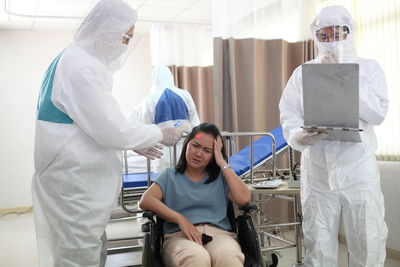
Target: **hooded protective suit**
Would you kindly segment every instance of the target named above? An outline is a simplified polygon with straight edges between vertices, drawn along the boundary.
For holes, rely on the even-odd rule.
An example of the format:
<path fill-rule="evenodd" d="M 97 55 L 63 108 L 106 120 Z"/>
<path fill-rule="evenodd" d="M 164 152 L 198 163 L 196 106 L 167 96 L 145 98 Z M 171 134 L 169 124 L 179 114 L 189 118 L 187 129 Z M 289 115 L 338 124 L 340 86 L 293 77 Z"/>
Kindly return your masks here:
<path fill-rule="evenodd" d="M 113 79 L 112 75 L 119 58 L 128 47 L 122 43 L 123 36 L 136 22 L 136 12 L 125 2 L 118 0 L 101 0 L 93 8 L 75 33 L 73 42 L 55 59 L 46 72 L 41 89 L 38 104 L 34 155 L 35 169 L 32 185 L 33 202 L 35 217 L 40 266 L 103 266 L 105 262 L 106 246 L 105 227 L 116 204 L 121 186 L 121 150 L 127 148 L 139 149 L 156 145 L 163 137 L 157 125 L 145 125 L 136 121 L 128 121 L 123 115 L 111 94 Z"/>
<path fill-rule="evenodd" d="M 311 29 L 314 37 L 317 30 L 326 26 L 345 25 L 350 29 L 350 33 L 345 40 L 339 41 L 334 44 L 320 42 L 314 38 L 319 51 L 318 57 L 308 63 L 321 63 L 328 54 L 339 63 L 358 63 L 360 72 L 359 83 L 359 127 L 364 130 L 361 134 L 362 143 L 331 141 L 322 141 L 310 146 L 302 145 L 299 141 L 302 131 L 300 127 L 304 125 L 303 112 L 303 97 L 301 65 L 295 70 L 287 84 L 279 105 L 281 121 L 286 139 L 293 148 L 302 152 L 301 165 L 301 195 L 303 214 L 303 220 L 304 242 L 306 251 L 305 266 L 321 266 L 325 267 L 338 266 L 338 235 L 340 218 L 342 218 L 347 241 L 349 256 L 349 266 L 356 267 L 375 266 L 383 266 L 385 259 L 385 246 L 387 235 L 387 229 L 384 219 L 384 202 L 380 187 L 380 177 L 374 153 L 378 144 L 373 128 L 384 120 L 388 107 L 387 87 L 383 71 L 375 61 L 357 57 L 353 42 L 355 27 L 354 22 L 346 9 L 339 6 L 332 6 L 321 10 L 312 24 Z"/>
<path fill-rule="evenodd" d="M 147 124 L 157 124 L 160 128 L 169 127 L 177 127 L 186 132 L 190 132 L 194 127 L 200 124 L 200 122 L 193 99 L 188 91 L 175 87 L 174 80 L 171 71 L 165 66 L 160 65 L 154 67 L 152 74 L 153 81 L 151 93 L 146 97 L 141 114 L 142 121 Z M 164 148 L 163 157 L 155 163 L 157 172 L 163 169 L 170 166 L 171 148 Z M 177 156 L 180 156 L 182 141 L 177 146 Z"/>

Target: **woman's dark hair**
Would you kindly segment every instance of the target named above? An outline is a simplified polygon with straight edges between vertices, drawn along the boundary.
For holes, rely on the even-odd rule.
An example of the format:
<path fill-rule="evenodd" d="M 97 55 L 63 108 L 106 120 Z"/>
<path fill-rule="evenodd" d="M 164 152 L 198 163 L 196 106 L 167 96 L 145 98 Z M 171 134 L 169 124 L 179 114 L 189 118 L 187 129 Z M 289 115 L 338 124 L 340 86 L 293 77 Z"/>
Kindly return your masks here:
<path fill-rule="evenodd" d="M 201 123 L 200 125 L 196 126 L 186 138 L 184 143 L 180 157 L 176 167 L 176 172 L 179 173 L 184 174 L 187 167 L 186 152 L 188 144 L 195 136 L 197 134 L 201 132 L 208 134 L 211 134 L 216 139 L 219 135 L 222 141 L 223 139 L 217 126 L 213 124 L 207 123 Z M 206 170 L 210 178 L 204 183 L 208 184 L 216 180 L 220 173 L 220 168 L 217 164 L 214 155 L 209 163 L 206 167 Z M 222 143 L 222 154 L 225 160 L 227 159 L 224 143 L 223 141 Z"/>

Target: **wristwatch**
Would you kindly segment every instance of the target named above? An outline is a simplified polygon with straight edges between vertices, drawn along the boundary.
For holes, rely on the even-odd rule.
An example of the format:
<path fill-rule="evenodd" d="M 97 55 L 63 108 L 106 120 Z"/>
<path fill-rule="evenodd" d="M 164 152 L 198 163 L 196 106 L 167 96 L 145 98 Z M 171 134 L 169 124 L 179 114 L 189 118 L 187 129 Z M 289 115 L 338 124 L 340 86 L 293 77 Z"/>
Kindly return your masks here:
<path fill-rule="evenodd" d="M 222 171 L 226 170 L 227 168 L 231 168 L 230 164 L 225 165 L 223 168 L 222 166 Z"/>

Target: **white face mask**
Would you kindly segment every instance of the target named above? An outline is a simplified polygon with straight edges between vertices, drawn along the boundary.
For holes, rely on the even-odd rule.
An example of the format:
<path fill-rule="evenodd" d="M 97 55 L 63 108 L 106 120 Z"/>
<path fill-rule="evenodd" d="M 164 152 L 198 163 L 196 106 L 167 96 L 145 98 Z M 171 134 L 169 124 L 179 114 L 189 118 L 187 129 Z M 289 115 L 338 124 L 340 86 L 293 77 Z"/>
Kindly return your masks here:
<path fill-rule="evenodd" d="M 341 40 L 343 41 L 325 42 L 318 42 L 318 47 L 323 48 L 323 50 L 325 50 L 333 54 L 342 54 L 345 50 L 347 48 L 346 45 L 346 40 Z"/>
<path fill-rule="evenodd" d="M 106 44 L 111 48 L 109 50 L 111 51 L 108 56 L 109 61 L 110 63 L 108 67 L 109 70 L 113 72 L 120 70 L 135 47 L 140 39 L 140 36 L 136 35 L 130 40 L 129 44 L 125 44 L 121 42 L 115 43 L 114 44 L 110 43 Z"/>
<path fill-rule="evenodd" d="M 120 70 L 121 66 L 121 58 L 119 58 L 115 60 L 110 63 L 107 68 L 110 72 L 114 74 L 116 71 Z"/>
<path fill-rule="evenodd" d="M 339 46 L 338 42 L 321 42 L 320 45 L 324 47 L 327 50 L 333 52 L 338 49 L 338 48 L 340 45 Z"/>
<path fill-rule="evenodd" d="M 107 58 L 110 63 L 116 60 L 122 56 L 128 49 L 128 45 L 126 45 L 121 42 L 122 43 L 117 44 L 117 45 L 115 44 L 111 46 L 108 53 Z"/>
<path fill-rule="evenodd" d="M 317 42 L 318 50 L 319 50 L 318 54 L 318 58 L 320 56 L 324 56 L 328 55 L 335 59 L 338 63 L 343 62 L 347 57 L 347 59 L 352 58 L 356 56 L 355 50 L 352 44 L 352 40 L 346 40 L 331 42 Z"/>
<path fill-rule="evenodd" d="M 121 44 L 115 45 L 108 51 L 110 51 L 106 56 L 107 60 L 109 63 L 107 66 L 108 69 L 113 73 L 118 70 L 120 69 L 121 63 L 121 56 L 127 51 L 128 47 L 129 46 L 122 43 Z"/>

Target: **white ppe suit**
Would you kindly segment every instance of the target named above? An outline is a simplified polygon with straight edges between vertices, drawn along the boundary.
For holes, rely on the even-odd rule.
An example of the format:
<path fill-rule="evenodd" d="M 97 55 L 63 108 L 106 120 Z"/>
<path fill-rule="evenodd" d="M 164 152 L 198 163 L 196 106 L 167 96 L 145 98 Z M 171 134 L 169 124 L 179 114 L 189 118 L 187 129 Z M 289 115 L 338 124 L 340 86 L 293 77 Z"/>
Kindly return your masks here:
<path fill-rule="evenodd" d="M 74 266 L 104 266 L 106 254 L 106 244 L 105 227 L 116 204 L 121 186 L 121 150 L 128 148 L 138 149 L 156 145 L 163 137 L 157 125 L 145 125 L 136 121 L 128 121 L 121 112 L 111 93 L 113 83 L 112 70 L 117 64 L 120 57 L 128 47 L 122 43 L 123 36 L 136 22 L 136 12 L 127 4 L 120 0 L 101 0 L 93 8 L 75 33 L 73 42 L 60 53 L 47 70 L 41 88 L 38 104 L 34 155 L 35 171 L 32 184 L 33 202 L 40 267 L 55 266 L 65 267 Z"/>
<path fill-rule="evenodd" d="M 304 262 L 305 266 L 326 267 L 338 266 L 338 235 L 340 218 L 342 218 L 349 254 L 349 266 L 355 267 L 378 266 L 383 266 L 385 259 L 385 246 L 387 235 L 387 229 L 384 219 L 384 202 L 380 187 L 380 176 L 374 153 L 378 144 L 373 128 L 384 120 L 388 107 L 387 87 L 383 71 L 375 61 L 357 57 L 353 42 L 355 27 L 354 22 L 346 9 L 339 6 L 326 7 L 318 14 L 311 27 L 319 53 L 317 58 L 307 63 L 320 63 L 327 53 L 335 56 L 339 63 L 359 63 L 359 126 L 364 131 L 360 133 L 362 143 L 331 141 L 321 141 L 311 146 L 302 145 L 298 139 L 304 124 L 302 77 L 301 66 L 296 68 L 287 84 L 279 105 L 280 111 L 280 117 L 286 140 L 294 149 L 302 152 L 301 163 L 301 198 L 303 214 L 303 221 L 304 241 L 306 253 Z M 339 41 L 334 45 L 327 43 L 319 42 L 315 37 L 316 31 L 321 28 L 335 25 L 345 25 L 350 29 L 350 33 L 345 40 Z"/>
<path fill-rule="evenodd" d="M 141 115 L 141 120 L 146 124 L 155 124 L 161 128 L 168 127 L 176 127 L 181 129 L 186 132 L 190 132 L 194 127 L 200 124 L 200 122 L 193 99 L 188 91 L 175 87 L 174 80 L 172 74 L 168 67 L 161 65 L 153 67 L 152 76 L 153 82 L 151 92 L 146 98 L 143 104 Z M 162 159 L 155 161 L 156 170 L 160 171 L 167 167 L 171 167 L 172 148 L 164 147 Z M 182 141 L 177 144 L 177 157 L 180 156 Z"/>

